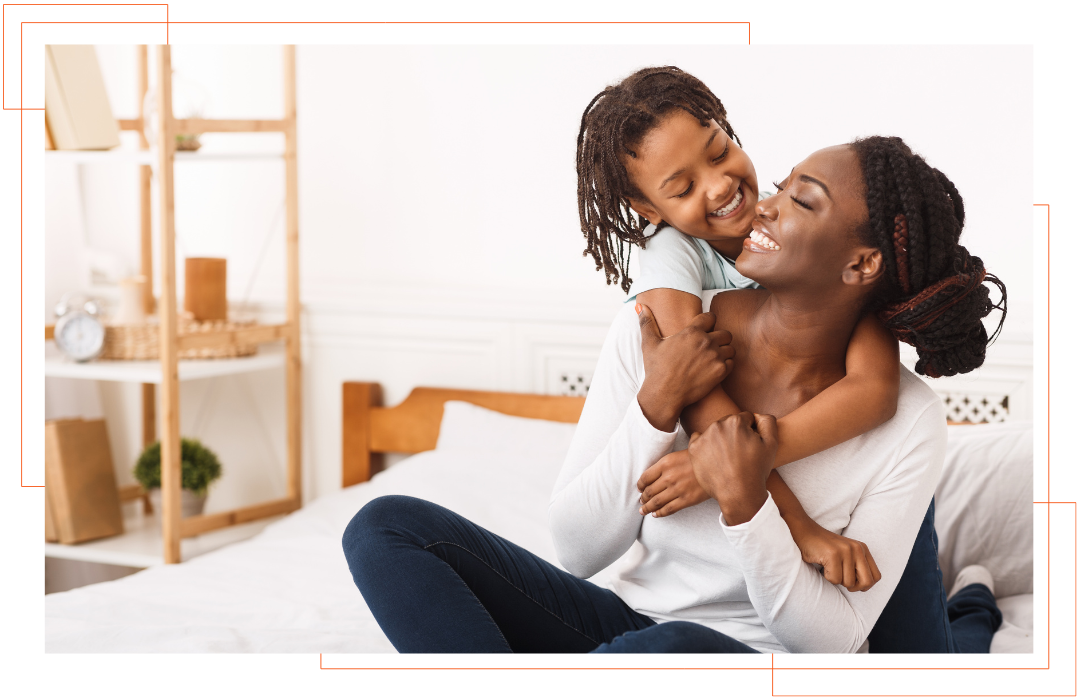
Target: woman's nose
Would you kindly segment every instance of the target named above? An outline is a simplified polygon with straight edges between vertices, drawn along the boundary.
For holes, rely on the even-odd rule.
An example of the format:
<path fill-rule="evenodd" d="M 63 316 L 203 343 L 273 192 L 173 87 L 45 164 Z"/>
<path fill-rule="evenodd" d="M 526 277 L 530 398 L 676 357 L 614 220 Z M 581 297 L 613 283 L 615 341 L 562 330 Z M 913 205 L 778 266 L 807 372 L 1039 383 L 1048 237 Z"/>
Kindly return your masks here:
<path fill-rule="evenodd" d="M 764 199 L 758 202 L 755 207 L 755 211 L 758 217 L 770 220 L 775 220 L 778 215 L 778 211 L 776 207 L 773 203 L 773 199 L 771 196 L 770 198 Z"/>

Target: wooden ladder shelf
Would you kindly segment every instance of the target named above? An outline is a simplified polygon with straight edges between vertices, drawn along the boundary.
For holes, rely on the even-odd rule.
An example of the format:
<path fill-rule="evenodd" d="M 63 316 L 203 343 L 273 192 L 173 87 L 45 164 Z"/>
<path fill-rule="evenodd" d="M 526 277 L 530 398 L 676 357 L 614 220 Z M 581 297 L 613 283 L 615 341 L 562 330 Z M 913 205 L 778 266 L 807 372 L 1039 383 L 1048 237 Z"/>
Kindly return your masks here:
<path fill-rule="evenodd" d="M 284 117 L 280 119 L 176 119 L 172 112 L 172 70 L 170 45 L 155 46 L 156 112 L 153 116 L 158 141 L 153 165 L 140 164 L 140 269 L 146 280 L 143 302 L 146 312 L 158 314 L 160 333 L 160 406 L 163 562 L 181 562 L 181 540 L 214 530 L 294 511 L 302 505 L 300 303 L 299 298 L 297 148 L 295 46 L 283 46 Z M 184 334 L 178 331 L 175 242 L 174 175 L 176 135 L 209 132 L 273 132 L 284 133 L 286 278 L 286 322 L 278 325 L 259 325 L 212 333 Z M 178 355 L 180 351 L 242 343 L 284 341 L 286 396 L 286 497 L 228 511 L 181 518 L 181 479 Z M 147 119 L 143 104 L 149 85 L 148 46 L 139 47 L 139 118 L 118 120 L 121 130 L 138 131 L 142 151 L 152 149 L 146 137 Z M 151 181 L 155 176 L 158 182 L 160 297 L 155 308 L 153 285 Z M 154 383 L 143 383 L 142 388 L 142 444 L 151 444 L 156 438 L 157 419 Z M 141 489 L 131 488 L 124 490 L 125 500 L 142 497 Z M 52 338 L 52 326 L 46 326 L 46 339 Z"/>

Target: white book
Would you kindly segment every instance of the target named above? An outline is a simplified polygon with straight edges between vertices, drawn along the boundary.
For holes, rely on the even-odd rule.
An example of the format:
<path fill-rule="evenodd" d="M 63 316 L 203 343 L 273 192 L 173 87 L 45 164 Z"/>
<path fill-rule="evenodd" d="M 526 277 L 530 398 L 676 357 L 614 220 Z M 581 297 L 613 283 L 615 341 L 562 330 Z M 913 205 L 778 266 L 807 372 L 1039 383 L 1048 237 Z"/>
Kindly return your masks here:
<path fill-rule="evenodd" d="M 119 126 L 113 115 L 94 48 L 88 45 L 47 45 L 45 59 L 45 117 L 56 148 L 63 150 L 96 150 L 112 148 L 120 145 Z"/>

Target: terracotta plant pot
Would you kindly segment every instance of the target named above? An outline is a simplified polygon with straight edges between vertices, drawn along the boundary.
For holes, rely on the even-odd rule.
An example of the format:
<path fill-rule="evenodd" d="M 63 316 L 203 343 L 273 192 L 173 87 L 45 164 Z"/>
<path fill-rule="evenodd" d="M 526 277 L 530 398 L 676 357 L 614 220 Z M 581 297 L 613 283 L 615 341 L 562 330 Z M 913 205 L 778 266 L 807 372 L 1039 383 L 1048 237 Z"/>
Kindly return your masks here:
<path fill-rule="evenodd" d="M 192 491 L 185 489 L 181 489 L 181 516 L 184 518 L 202 514 L 203 512 L 206 499 L 206 495 L 198 496 Z M 162 496 L 160 488 L 150 489 L 148 494 L 155 514 L 159 521 L 161 520 L 162 506 Z"/>

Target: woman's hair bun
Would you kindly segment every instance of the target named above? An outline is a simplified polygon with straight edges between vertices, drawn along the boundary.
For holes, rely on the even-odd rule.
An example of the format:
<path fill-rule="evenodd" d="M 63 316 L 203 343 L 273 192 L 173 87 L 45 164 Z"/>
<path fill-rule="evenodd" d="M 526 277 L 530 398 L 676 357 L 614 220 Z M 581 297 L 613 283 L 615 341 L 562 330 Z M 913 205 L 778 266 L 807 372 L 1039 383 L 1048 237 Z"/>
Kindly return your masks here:
<path fill-rule="evenodd" d="M 918 373 L 931 377 L 951 376 L 969 372 L 983 364 L 987 345 L 999 334 L 1004 321 L 1006 305 L 1006 289 L 1000 279 L 986 271 L 980 258 L 970 255 L 966 248 L 958 245 L 954 274 L 930 285 L 910 298 L 889 304 L 878 313 L 883 325 L 899 339 L 915 347 L 919 357 L 915 368 Z M 1001 309 L 1003 313 L 994 333 L 989 337 L 982 320 L 995 309 Z M 991 301 L 989 285 L 997 286 L 1002 300 L 996 304 Z"/>

